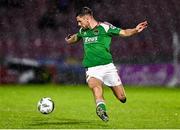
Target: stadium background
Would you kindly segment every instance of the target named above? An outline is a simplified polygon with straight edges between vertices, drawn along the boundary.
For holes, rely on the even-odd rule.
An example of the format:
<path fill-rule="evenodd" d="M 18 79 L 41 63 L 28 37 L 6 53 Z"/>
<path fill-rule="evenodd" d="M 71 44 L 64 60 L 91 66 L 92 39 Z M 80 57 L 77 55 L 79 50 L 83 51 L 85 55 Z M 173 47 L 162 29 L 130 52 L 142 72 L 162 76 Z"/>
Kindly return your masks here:
<path fill-rule="evenodd" d="M 85 83 L 84 70 L 81 65 L 81 61 L 83 56 L 83 51 L 82 44 L 78 44 L 74 46 L 70 46 L 66 45 L 64 38 L 69 34 L 77 32 L 78 29 L 75 17 L 75 13 L 78 8 L 85 6 L 91 7 L 94 11 L 95 17 L 100 21 L 106 21 L 111 23 L 116 26 L 123 28 L 130 28 L 136 26 L 139 22 L 147 20 L 150 26 L 141 34 L 128 38 L 121 38 L 117 37 L 113 38 L 112 46 L 111 50 L 114 58 L 114 62 L 117 66 L 123 82 L 124 84 L 149 85 L 166 85 L 173 86 L 180 83 L 180 67 L 178 63 L 180 60 L 179 46 L 180 24 L 180 1 L 176 0 L 149 0 L 151 1 L 141 0 L 136 1 L 132 0 L 90 0 L 1 0 L 0 3 L 0 83 L 47 83 L 45 82 L 76 84 Z"/>

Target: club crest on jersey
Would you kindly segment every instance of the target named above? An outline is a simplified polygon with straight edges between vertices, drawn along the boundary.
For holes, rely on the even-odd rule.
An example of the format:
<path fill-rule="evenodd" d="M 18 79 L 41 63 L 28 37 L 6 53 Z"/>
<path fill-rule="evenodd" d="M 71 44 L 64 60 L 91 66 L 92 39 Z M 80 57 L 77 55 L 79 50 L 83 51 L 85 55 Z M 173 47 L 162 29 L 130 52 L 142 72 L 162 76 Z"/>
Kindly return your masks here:
<path fill-rule="evenodd" d="M 97 35 L 96 37 L 85 37 L 84 40 L 84 44 L 95 43 L 96 43 L 98 39 Z"/>
<path fill-rule="evenodd" d="M 99 34 L 99 30 L 98 29 L 94 29 L 93 32 L 94 35 L 98 35 Z"/>

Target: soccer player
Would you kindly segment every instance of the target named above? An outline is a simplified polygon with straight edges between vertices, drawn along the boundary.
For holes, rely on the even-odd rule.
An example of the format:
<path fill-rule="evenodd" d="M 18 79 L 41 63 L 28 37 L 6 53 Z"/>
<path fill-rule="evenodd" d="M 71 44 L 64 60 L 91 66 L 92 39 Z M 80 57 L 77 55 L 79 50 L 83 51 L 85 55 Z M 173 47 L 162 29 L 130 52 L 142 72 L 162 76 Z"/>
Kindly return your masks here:
<path fill-rule="evenodd" d="M 113 26 L 113 25 L 106 22 L 100 22 L 96 20 L 93 16 L 93 13 L 91 9 L 87 7 L 84 7 L 78 11 L 76 15 L 76 19 L 77 21 L 79 27 L 80 25 L 80 29 L 78 33 L 72 35 L 68 35 L 65 39 L 68 44 L 72 44 L 76 43 L 82 39 L 83 40 L 84 52 L 83 65 L 86 69 L 86 80 L 89 86 L 93 93 L 96 105 L 96 112 L 99 117 L 104 121 L 107 122 L 109 119 L 106 109 L 105 100 L 103 96 L 103 84 L 104 84 L 110 87 L 114 94 L 120 102 L 125 103 L 126 101 L 126 96 L 125 91 L 120 78 L 118 74 L 117 70 L 113 63 L 112 56 L 110 52 L 111 37 L 115 36 L 119 36 L 126 37 L 131 36 L 137 34 L 141 32 L 146 28 L 147 28 L 147 21 L 138 24 L 135 28 L 129 29 L 123 29 Z"/>

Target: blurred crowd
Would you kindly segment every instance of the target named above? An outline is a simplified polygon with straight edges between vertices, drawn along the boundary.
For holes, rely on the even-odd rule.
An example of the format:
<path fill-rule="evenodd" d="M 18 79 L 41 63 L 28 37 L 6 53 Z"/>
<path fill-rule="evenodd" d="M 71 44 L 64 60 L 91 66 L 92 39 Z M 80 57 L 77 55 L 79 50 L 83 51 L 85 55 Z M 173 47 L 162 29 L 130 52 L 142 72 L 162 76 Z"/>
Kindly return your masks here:
<path fill-rule="evenodd" d="M 75 33 L 79 30 L 75 16 L 77 10 L 84 6 L 88 6 L 94 10 L 94 15 L 97 20 L 102 22 L 105 21 L 122 28 L 133 28 L 140 22 L 147 20 L 150 26 L 141 34 L 128 38 L 113 37 L 112 41 L 111 50 L 113 55 L 115 64 L 146 64 L 177 63 L 180 59 L 179 47 L 180 25 L 180 0 L 149 0 L 151 1 L 143 0 L 136 0 L 138 1 L 130 0 L 0 0 L 0 83 L 44 83 L 54 81 L 52 82 L 69 83 L 81 83 L 85 82 L 84 69 L 82 69 L 80 65 L 83 57 L 83 47 L 81 43 L 71 46 L 66 45 L 64 38 L 69 34 Z"/>
<path fill-rule="evenodd" d="M 133 27 L 138 23 L 145 20 L 149 21 L 149 28 L 140 35 L 129 38 L 113 38 L 112 51 L 116 63 L 153 63 L 172 62 L 173 55 L 172 40 L 173 32 L 180 34 L 180 14 L 179 16 L 180 8 L 180 2 L 177 0 L 153 0 L 149 1 L 141 0 L 136 1 L 132 0 L 85 0 L 20 0 L 0 0 L 0 53 L 1 59 L 7 57 L 11 57 L 26 58 L 44 60 L 61 60 L 74 63 L 79 63 L 82 58 L 82 48 L 81 44 L 71 47 L 66 45 L 64 39 L 67 34 L 77 32 L 78 28 L 76 24 L 75 13 L 77 9 L 83 6 L 90 6 L 94 11 L 95 17 L 100 21 L 106 21 L 122 28 L 129 28 Z"/>

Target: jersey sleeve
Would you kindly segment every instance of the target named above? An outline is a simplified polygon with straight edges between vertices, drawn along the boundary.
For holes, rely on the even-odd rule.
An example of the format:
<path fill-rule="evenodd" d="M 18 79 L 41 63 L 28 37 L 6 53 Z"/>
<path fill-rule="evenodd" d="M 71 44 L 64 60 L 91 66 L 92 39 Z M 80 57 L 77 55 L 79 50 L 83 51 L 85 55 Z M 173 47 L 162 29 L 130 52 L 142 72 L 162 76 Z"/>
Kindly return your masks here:
<path fill-rule="evenodd" d="M 81 34 L 82 29 L 80 28 L 79 32 L 77 33 L 77 37 L 78 39 L 82 39 L 82 32 Z"/>
<path fill-rule="evenodd" d="M 116 27 L 111 24 L 109 24 L 109 28 L 107 32 L 108 35 L 113 36 L 118 36 L 121 30 L 121 28 Z"/>

